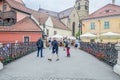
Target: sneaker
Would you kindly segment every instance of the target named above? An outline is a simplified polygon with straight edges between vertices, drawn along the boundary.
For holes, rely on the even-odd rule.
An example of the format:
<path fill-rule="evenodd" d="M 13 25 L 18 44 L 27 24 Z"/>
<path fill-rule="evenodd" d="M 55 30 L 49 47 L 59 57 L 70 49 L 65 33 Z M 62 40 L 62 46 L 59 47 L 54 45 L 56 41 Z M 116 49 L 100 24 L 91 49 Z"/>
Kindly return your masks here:
<path fill-rule="evenodd" d="M 52 59 L 47 59 L 50 61 L 52 61 Z"/>
<path fill-rule="evenodd" d="M 59 59 L 56 59 L 56 61 L 59 61 Z"/>
<path fill-rule="evenodd" d="M 67 54 L 67 57 L 70 57 L 70 54 Z"/>

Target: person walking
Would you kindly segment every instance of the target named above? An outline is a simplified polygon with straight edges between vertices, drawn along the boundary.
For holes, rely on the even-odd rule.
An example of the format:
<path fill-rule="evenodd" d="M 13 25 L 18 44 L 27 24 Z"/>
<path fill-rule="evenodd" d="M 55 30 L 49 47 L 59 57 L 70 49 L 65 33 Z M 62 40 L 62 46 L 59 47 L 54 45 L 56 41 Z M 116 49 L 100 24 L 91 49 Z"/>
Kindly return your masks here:
<path fill-rule="evenodd" d="M 55 52 L 57 57 L 56 61 L 60 60 L 59 59 L 58 52 L 59 45 L 56 39 L 54 37 L 53 40 L 51 44 L 52 44 L 52 53 L 51 58 L 47 59 L 50 61 L 52 61 L 52 59 Z"/>
<path fill-rule="evenodd" d="M 78 38 L 77 40 L 76 38 L 75 44 L 75 48 L 78 48 L 79 44 Z"/>
<path fill-rule="evenodd" d="M 66 46 L 65 45 L 66 49 L 67 57 L 70 57 L 70 40 L 66 40 L 65 44 Z"/>
<path fill-rule="evenodd" d="M 38 40 L 36 43 L 38 49 L 37 56 L 38 57 L 39 57 L 39 53 L 41 53 L 40 57 L 42 58 L 43 56 L 43 44 L 44 44 L 42 39 L 41 38 L 39 39 Z"/>

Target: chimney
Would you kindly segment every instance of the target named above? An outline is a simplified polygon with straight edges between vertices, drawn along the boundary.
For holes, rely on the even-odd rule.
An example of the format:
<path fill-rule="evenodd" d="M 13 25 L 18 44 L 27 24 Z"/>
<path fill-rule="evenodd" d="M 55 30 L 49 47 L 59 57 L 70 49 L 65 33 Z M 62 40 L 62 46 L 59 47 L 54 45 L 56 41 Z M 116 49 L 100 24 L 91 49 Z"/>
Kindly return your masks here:
<path fill-rule="evenodd" d="M 115 4 L 115 0 L 112 0 L 112 4 Z"/>

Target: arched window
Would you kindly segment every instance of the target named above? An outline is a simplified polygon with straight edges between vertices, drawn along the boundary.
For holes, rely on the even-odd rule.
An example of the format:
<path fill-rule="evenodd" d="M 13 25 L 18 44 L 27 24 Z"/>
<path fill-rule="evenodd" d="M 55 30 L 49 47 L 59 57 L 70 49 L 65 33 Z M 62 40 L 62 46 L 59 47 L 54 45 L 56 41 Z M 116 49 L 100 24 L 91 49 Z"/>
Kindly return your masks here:
<path fill-rule="evenodd" d="M 78 3 L 77 9 L 80 10 L 80 3 Z"/>
<path fill-rule="evenodd" d="M 72 36 L 75 36 L 75 22 L 73 22 L 72 27 Z"/>

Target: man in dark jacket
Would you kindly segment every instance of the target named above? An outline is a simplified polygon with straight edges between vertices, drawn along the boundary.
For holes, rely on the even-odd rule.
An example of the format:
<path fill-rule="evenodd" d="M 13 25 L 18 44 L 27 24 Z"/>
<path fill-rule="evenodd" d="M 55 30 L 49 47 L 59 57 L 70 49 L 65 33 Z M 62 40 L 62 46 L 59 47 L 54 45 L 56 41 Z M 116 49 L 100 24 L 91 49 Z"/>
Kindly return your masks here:
<path fill-rule="evenodd" d="M 56 61 L 60 60 L 59 59 L 58 53 L 58 49 L 59 45 L 55 38 L 54 38 L 52 42 L 52 55 L 50 59 L 47 60 L 53 61 L 52 60 L 53 54 L 56 53 L 57 57 Z"/>
<path fill-rule="evenodd" d="M 40 38 L 36 43 L 38 50 L 37 57 L 39 57 L 39 53 L 41 50 L 41 59 L 43 56 L 43 40 Z"/>

